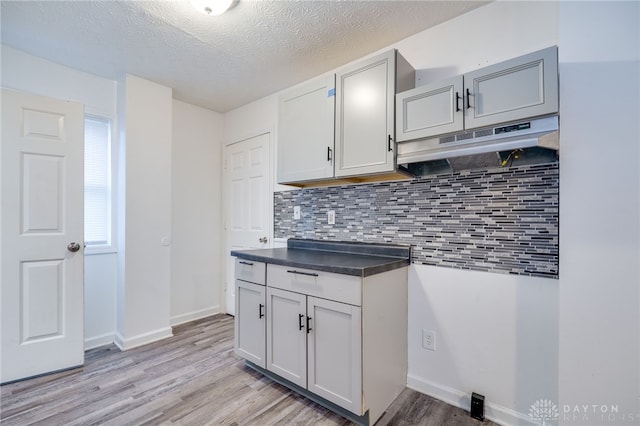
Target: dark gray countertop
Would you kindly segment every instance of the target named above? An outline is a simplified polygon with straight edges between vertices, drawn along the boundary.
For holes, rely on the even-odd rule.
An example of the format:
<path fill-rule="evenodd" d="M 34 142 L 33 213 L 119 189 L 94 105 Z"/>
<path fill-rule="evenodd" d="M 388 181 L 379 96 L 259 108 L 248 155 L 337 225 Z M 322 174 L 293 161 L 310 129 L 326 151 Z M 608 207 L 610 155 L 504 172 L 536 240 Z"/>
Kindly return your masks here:
<path fill-rule="evenodd" d="M 410 246 L 360 243 L 294 239 L 290 239 L 286 248 L 232 251 L 230 255 L 243 259 L 263 262 L 280 265 L 365 277 L 410 265 Z"/>

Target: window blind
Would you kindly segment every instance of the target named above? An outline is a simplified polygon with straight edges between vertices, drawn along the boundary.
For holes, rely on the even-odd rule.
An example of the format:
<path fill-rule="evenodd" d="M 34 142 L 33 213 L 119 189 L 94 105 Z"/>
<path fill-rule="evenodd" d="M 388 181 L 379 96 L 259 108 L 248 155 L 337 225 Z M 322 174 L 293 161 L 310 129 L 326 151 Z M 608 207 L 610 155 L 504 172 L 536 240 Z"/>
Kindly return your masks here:
<path fill-rule="evenodd" d="M 86 116 L 85 121 L 84 189 L 84 213 L 85 245 L 107 245 L 111 243 L 111 167 L 110 120 Z"/>

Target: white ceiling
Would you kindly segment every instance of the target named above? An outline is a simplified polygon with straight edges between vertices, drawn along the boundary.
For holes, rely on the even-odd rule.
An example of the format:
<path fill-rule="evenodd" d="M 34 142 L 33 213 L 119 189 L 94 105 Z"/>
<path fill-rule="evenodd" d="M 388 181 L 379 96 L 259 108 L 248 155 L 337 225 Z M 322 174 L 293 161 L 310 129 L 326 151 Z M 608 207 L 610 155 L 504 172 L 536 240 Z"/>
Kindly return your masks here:
<path fill-rule="evenodd" d="M 309 1 L 253 1 L 241 0 L 227 13 L 218 17 L 207 16 L 194 10 L 187 0 L 158 1 L 12 1 L 1 0 L 1 43 L 73 68 L 114 80 L 124 73 L 129 73 L 173 88 L 174 98 L 205 107 L 218 112 L 225 112 L 330 70 L 485 4 L 479 1 Z"/>

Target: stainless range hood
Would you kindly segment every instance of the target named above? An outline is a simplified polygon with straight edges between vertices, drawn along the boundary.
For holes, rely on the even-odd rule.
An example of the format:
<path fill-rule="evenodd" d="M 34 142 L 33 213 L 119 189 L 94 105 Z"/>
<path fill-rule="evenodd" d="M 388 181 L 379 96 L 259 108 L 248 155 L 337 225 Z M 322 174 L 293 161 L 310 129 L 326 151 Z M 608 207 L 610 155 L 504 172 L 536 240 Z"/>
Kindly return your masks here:
<path fill-rule="evenodd" d="M 428 139 L 422 139 L 398 143 L 398 153 L 397 162 L 410 170 L 429 169 L 440 172 L 448 167 L 453 171 L 476 168 L 496 167 L 511 164 L 512 156 L 520 158 L 529 156 L 531 162 L 548 161 L 556 157 L 559 149 L 558 116 L 525 120 L 493 127 L 485 128 Z M 425 165 L 415 163 L 430 163 Z"/>

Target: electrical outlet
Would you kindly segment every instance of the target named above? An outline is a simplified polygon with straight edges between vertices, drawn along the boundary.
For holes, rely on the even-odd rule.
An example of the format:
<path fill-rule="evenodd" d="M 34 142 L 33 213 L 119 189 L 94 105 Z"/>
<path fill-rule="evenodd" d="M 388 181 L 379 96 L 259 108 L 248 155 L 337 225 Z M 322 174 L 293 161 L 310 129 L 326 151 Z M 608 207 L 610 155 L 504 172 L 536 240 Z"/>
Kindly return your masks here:
<path fill-rule="evenodd" d="M 300 206 L 294 206 L 294 219 L 300 219 L 301 217 L 301 210 Z"/>
<path fill-rule="evenodd" d="M 327 214 L 328 224 L 333 225 L 331 224 L 335 224 L 335 211 L 331 210 L 327 212 Z"/>
<path fill-rule="evenodd" d="M 436 331 L 423 329 L 422 332 L 422 346 L 423 348 L 428 350 L 435 351 L 436 347 L 436 336 L 435 332 Z"/>

